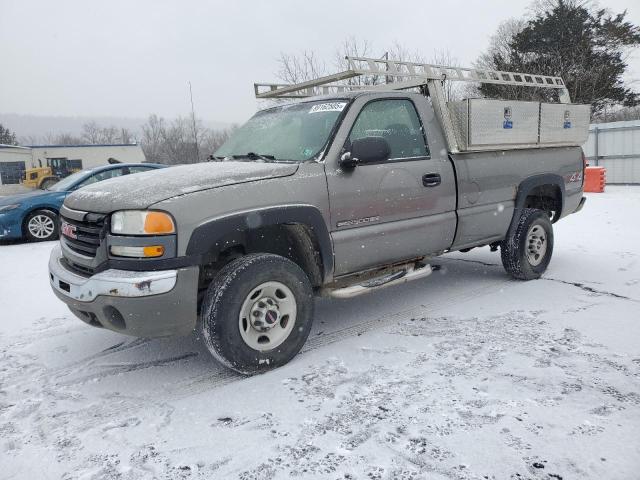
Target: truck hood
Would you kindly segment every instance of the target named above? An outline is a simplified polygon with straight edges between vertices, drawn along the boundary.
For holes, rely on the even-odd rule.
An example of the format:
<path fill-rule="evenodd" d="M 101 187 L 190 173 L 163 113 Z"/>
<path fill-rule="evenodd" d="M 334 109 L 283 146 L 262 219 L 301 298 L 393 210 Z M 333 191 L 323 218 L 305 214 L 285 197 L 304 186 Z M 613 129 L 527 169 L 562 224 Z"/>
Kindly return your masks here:
<path fill-rule="evenodd" d="M 82 188 L 67 197 L 64 204 L 71 209 L 101 213 L 108 213 L 123 209 L 144 209 L 156 203 L 177 196 L 214 188 L 292 175 L 297 171 L 299 165 L 295 163 L 274 163 L 226 161 L 184 165 L 130 175 L 104 181 Z"/>

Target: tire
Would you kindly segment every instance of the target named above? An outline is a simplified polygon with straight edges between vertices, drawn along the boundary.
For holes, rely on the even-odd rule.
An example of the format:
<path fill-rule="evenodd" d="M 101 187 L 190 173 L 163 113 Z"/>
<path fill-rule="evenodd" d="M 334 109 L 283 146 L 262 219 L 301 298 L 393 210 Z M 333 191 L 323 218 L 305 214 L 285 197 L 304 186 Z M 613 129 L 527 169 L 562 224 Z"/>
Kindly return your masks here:
<path fill-rule="evenodd" d="M 230 369 L 243 374 L 255 374 L 279 367 L 287 363 L 300 351 L 310 332 L 314 311 L 314 301 L 312 287 L 306 274 L 297 264 L 281 256 L 270 254 L 249 254 L 230 262 L 218 273 L 207 289 L 201 313 L 201 326 L 204 340 L 208 349 L 215 358 Z"/>
<path fill-rule="evenodd" d="M 501 244 L 501 260 L 506 271 L 515 279 L 530 280 L 539 278 L 546 270 L 550 262 L 553 251 L 553 229 L 548 215 L 543 211 L 535 209 L 524 209 L 516 224 L 510 229 L 506 239 Z"/>
<path fill-rule="evenodd" d="M 24 233 L 26 238 L 31 241 L 46 241 L 58 239 L 59 226 L 58 217 L 55 212 L 48 210 L 36 210 L 28 215 L 24 222 Z"/>

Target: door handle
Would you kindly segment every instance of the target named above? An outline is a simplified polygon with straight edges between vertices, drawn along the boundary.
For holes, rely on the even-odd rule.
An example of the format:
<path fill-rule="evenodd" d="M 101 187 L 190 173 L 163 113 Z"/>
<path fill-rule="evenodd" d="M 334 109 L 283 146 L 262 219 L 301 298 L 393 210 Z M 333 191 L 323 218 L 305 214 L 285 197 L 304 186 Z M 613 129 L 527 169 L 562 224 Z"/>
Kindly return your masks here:
<path fill-rule="evenodd" d="M 430 173 L 422 176 L 422 180 L 423 186 L 428 187 L 433 187 L 441 184 L 441 175 L 437 173 Z"/>

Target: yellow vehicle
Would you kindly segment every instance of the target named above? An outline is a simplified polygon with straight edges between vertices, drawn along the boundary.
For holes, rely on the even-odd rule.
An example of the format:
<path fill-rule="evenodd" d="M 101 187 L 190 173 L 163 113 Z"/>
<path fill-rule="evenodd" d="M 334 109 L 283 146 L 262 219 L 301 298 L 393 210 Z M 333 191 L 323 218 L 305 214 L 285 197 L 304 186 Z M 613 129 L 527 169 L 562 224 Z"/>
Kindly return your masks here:
<path fill-rule="evenodd" d="M 26 169 L 24 173 L 23 182 L 24 186 L 32 188 L 46 189 L 69 175 L 82 169 L 82 160 L 70 160 L 65 157 L 63 158 L 47 158 L 47 166 L 43 167 L 41 161 L 38 160 L 40 166 L 35 168 Z"/>

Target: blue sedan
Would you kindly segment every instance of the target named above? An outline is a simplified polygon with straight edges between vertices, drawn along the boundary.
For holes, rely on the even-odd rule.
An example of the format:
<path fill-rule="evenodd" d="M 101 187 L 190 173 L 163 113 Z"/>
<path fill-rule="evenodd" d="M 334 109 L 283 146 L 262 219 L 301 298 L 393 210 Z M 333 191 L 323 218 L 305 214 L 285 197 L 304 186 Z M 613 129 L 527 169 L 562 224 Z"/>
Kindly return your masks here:
<path fill-rule="evenodd" d="M 68 194 L 82 187 L 104 180 L 124 175 L 133 174 L 165 167 L 165 165 L 146 163 L 138 164 L 119 164 L 103 166 L 77 172 L 63 179 L 46 190 L 38 190 L 21 194 L 0 197 L 0 240 L 16 239 L 25 238 L 36 241 L 54 240 L 58 235 L 58 212 Z"/>

